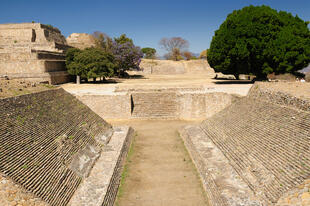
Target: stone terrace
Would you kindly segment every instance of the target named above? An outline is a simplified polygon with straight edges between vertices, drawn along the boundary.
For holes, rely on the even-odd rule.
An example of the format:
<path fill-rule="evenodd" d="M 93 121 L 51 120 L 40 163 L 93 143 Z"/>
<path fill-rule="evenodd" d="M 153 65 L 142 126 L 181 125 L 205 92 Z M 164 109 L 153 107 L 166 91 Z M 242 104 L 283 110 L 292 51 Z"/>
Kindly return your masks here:
<path fill-rule="evenodd" d="M 64 37 L 57 28 L 39 23 L 23 23 L 19 24 L 0 24 L 0 77 L 7 76 L 10 78 L 27 78 L 33 81 L 37 81 L 41 82 L 46 81 L 53 84 L 68 82 L 69 78 L 65 68 L 65 58 L 64 51 L 69 48 Z"/>

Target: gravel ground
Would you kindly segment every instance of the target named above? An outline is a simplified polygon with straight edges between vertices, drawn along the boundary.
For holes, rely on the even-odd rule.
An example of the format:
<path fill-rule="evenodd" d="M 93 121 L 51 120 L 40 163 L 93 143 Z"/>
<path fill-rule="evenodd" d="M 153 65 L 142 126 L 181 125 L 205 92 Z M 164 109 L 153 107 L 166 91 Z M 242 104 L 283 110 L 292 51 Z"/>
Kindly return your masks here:
<path fill-rule="evenodd" d="M 0 173 L 0 206 L 47 206 L 49 205 L 40 199 L 35 197 L 33 194 L 26 191 L 20 186 L 16 184 L 9 178 L 5 176 Z"/>
<path fill-rule="evenodd" d="M 289 94 L 297 97 L 306 99 L 310 99 L 310 83 L 308 82 L 261 82 L 259 84 L 266 88 L 267 88 L 270 90 L 274 90 Z"/>

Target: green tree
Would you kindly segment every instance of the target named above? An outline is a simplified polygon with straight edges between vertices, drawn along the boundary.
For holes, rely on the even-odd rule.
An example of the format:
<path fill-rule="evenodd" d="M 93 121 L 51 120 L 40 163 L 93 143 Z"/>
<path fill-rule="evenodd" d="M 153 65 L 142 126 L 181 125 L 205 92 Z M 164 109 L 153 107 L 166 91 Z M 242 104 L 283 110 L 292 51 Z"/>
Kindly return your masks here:
<path fill-rule="evenodd" d="M 82 50 L 76 49 L 75 48 L 67 50 L 66 60 L 66 64 L 69 74 L 77 76 L 77 83 L 79 83 L 80 77 L 86 79 L 92 78 L 96 79 L 98 77 L 110 77 L 114 75 L 116 67 L 115 60 L 114 56 L 110 53 L 98 48 L 89 48 Z"/>
<path fill-rule="evenodd" d="M 67 50 L 66 55 L 66 66 L 68 73 L 72 75 L 76 75 L 76 83 L 79 84 L 80 84 L 80 77 L 82 76 L 86 76 L 84 72 L 84 70 L 83 65 L 75 60 L 75 56 L 76 56 L 83 51 L 82 50 L 75 48 L 71 48 Z"/>
<path fill-rule="evenodd" d="M 102 48 L 104 51 L 112 53 L 113 51 L 113 42 L 112 38 L 109 37 L 109 36 L 102 32 L 98 31 L 97 31 L 92 34 L 92 36 L 95 38 L 96 42 L 96 47 L 98 48 Z"/>
<path fill-rule="evenodd" d="M 126 34 L 122 34 L 120 37 L 116 38 L 114 38 L 114 41 L 118 44 L 124 44 L 129 42 L 129 43 L 133 44 L 133 40 L 127 37 Z"/>
<path fill-rule="evenodd" d="M 143 52 L 144 56 L 144 58 L 149 59 L 153 59 L 155 58 L 156 50 L 157 49 L 147 47 L 146 48 L 142 48 L 141 51 Z"/>
<path fill-rule="evenodd" d="M 259 79 L 265 79 L 267 74 L 275 72 L 275 74 L 286 73 L 293 73 L 303 68 L 309 64 L 310 60 L 310 32 L 307 26 L 309 23 L 304 21 L 297 16 L 295 18 L 292 14 L 282 11 L 279 12 L 267 6 L 249 6 L 239 10 L 233 11 L 222 24 L 213 37 L 207 57 L 210 66 L 214 68 L 216 72 L 221 72 L 225 74 L 234 74 L 237 79 L 240 74 L 254 74 Z"/>

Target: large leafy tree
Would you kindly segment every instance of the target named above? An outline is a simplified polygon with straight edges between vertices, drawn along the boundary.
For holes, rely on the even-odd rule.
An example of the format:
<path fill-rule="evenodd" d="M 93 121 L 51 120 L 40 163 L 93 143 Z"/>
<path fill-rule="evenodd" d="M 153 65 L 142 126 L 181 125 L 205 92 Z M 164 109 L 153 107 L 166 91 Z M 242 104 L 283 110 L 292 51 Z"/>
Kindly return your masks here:
<path fill-rule="evenodd" d="M 80 77 L 85 79 L 101 77 L 110 77 L 115 74 L 116 66 L 115 59 L 112 54 L 101 49 L 95 48 L 89 48 L 82 50 L 76 49 L 75 48 L 67 50 L 66 60 L 66 64 L 69 74 L 77 76 L 77 83 L 79 83 Z"/>
<path fill-rule="evenodd" d="M 149 59 L 153 59 L 155 58 L 156 50 L 156 49 L 148 47 L 144 48 L 141 49 L 141 50 L 144 55 L 144 58 Z"/>
<path fill-rule="evenodd" d="M 309 64 L 310 60 L 310 32 L 307 26 L 309 23 L 304 21 L 297 16 L 292 16 L 292 14 L 282 11 L 279 12 L 267 6 L 248 6 L 240 10 L 236 10 L 231 13 L 217 31 L 216 31 L 211 43 L 207 58 L 211 66 L 217 72 L 221 72 L 225 74 L 234 74 L 237 79 L 239 74 L 253 74 L 260 78 L 266 78 L 266 75 L 273 72 L 277 74 L 282 73 L 293 73 L 303 68 Z"/>

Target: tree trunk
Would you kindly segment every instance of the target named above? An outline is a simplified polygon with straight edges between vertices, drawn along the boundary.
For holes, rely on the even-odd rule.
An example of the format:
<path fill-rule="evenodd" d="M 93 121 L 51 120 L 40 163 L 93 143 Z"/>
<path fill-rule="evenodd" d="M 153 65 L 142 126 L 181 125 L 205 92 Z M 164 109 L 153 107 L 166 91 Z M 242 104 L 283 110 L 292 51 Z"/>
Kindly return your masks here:
<path fill-rule="evenodd" d="M 76 84 L 80 84 L 80 76 L 78 74 L 76 77 Z"/>

